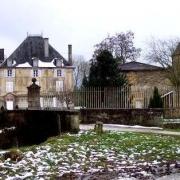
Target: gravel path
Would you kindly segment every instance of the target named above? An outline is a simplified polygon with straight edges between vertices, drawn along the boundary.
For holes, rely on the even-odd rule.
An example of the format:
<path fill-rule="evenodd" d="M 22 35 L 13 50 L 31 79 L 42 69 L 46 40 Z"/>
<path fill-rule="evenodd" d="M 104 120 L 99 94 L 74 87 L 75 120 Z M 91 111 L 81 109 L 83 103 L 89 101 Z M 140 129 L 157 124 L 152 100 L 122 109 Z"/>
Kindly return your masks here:
<path fill-rule="evenodd" d="M 136 132 L 153 133 L 167 135 L 171 135 L 180 136 L 180 132 L 171 131 L 163 130 L 162 128 L 156 127 L 151 127 L 135 126 L 118 125 L 116 124 L 103 124 L 103 129 L 106 130 L 123 131 L 132 132 Z M 94 124 L 81 124 L 80 127 L 81 130 L 89 130 L 94 128 Z"/>

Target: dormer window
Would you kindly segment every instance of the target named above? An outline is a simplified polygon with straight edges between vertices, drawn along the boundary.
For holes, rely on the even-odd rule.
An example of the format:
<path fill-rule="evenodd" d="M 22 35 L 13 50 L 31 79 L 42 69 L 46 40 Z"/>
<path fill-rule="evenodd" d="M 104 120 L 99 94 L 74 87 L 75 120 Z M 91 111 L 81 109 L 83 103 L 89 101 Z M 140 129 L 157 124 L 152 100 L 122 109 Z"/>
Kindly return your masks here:
<path fill-rule="evenodd" d="M 63 60 L 58 58 L 56 60 L 56 66 L 58 67 L 62 67 L 63 65 Z"/>
<path fill-rule="evenodd" d="M 38 67 L 38 58 L 32 58 L 33 62 L 33 67 Z"/>
<path fill-rule="evenodd" d="M 13 63 L 13 60 L 9 59 L 7 61 L 7 65 L 8 67 L 12 67 Z"/>
<path fill-rule="evenodd" d="M 62 72 L 61 69 L 58 69 L 57 72 L 57 77 L 58 77 L 62 76 Z"/>

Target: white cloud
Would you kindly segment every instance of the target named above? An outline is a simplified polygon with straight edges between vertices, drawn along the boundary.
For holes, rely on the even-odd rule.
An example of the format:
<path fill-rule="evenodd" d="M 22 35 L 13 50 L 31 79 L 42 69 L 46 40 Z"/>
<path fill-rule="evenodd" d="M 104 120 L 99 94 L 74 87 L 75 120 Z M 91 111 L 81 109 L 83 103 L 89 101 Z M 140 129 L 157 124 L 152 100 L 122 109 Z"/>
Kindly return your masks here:
<path fill-rule="evenodd" d="M 88 58 L 91 56 L 93 49 L 93 45 L 101 41 L 108 33 L 113 34 L 117 32 L 125 31 L 130 29 L 135 32 L 136 43 L 139 45 L 147 38 L 152 35 L 160 37 L 175 36 L 180 36 L 180 26 L 177 21 L 180 17 L 179 10 L 180 4 L 179 0 L 111 0 L 35 0 L 1 0 L 1 8 L 0 15 L 1 19 L 0 32 L 0 37 L 4 37 L 0 45 L 4 42 L 5 46 L 8 45 L 8 53 L 11 49 L 13 45 L 15 49 L 26 36 L 26 32 L 38 34 L 42 33 L 46 36 L 50 38 L 50 43 L 66 57 L 67 55 L 67 44 L 72 42 L 74 54 L 81 54 Z"/>

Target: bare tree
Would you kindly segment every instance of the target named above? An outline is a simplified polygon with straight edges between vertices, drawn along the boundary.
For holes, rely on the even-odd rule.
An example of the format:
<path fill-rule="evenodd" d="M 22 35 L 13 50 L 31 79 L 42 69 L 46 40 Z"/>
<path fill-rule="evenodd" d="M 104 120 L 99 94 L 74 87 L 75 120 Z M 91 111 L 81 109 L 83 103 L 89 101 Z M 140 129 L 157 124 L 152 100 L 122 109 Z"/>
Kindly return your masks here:
<path fill-rule="evenodd" d="M 179 91 L 180 89 L 180 65 L 179 67 L 180 64 L 176 65 L 172 65 L 174 66 L 168 68 L 168 78 L 173 86 L 174 86 L 175 89 Z"/>
<path fill-rule="evenodd" d="M 118 33 L 113 36 L 109 36 L 103 40 L 103 41 L 98 44 L 95 45 L 94 57 L 95 58 L 101 51 L 106 50 L 107 50 L 112 53 L 113 57 L 120 61 L 122 63 L 124 63 L 128 61 L 126 60 L 134 61 L 139 57 L 141 49 L 137 48 L 134 47 L 134 41 L 133 43 L 134 37 L 134 33 L 130 31 L 125 32 L 127 33 L 120 32 L 122 33 Z"/>
<path fill-rule="evenodd" d="M 162 66 L 163 67 L 167 67 L 172 65 L 172 55 L 175 50 L 177 45 L 180 40 L 180 38 L 174 37 L 175 38 L 163 39 L 157 39 L 153 37 L 145 44 L 147 45 L 146 50 L 147 51 L 145 55 L 145 59 L 150 62 L 156 63 Z"/>
<path fill-rule="evenodd" d="M 84 57 L 80 55 L 78 56 L 74 56 L 73 59 L 73 65 L 75 66 L 74 75 L 75 84 L 75 88 L 77 88 L 81 86 L 84 75 L 88 76 L 89 72 L 90 66 L 88 61 L 85 61 Z"/>

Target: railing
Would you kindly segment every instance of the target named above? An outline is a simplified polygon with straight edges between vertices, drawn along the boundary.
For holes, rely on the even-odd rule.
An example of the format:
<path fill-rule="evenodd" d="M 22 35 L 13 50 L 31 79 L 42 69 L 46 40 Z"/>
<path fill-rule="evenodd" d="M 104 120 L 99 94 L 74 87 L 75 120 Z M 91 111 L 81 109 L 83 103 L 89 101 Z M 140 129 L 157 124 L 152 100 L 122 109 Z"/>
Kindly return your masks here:
<path fill-rule="evenodd" d="M 116 109 L 121 108 L 148 108 L 150 98 L 153 94 L 154 87 L 150 88 L 133 86 L 126 86 L 122 87 L 104 87 L 106 88 L 98 87 L 92 87 L 84 88 L 72 91 L 58 91 L 60 92 L 52 91 L 41 91 L 40 98 L 40 104 L 42 109 L 56 109 L 73 108 L 71 107 L 80 108 L 92 108 L 96 109 L 105 108 L 112 108 Z M 159 89 L 163 102 L 164 107 L 167 108 L 176 107 L 180 107 L 180 92 L 173 91 L 167 88 Z M 19 92 L 15 94 L 15 100 L 14 105 L 18 105 L 19 109 L 23 109 L 28 107 L 28 103 L 27 92 Z M 5 103 L 2 96 L 2 104 L 6 104 Z"/>
<path fill-rule="evenodd" d="M 98 87 L 92 87 L 84 88 L 70 92 L 66 91 L 57 93 L 52 93 L 44 92 L 42 97 L 41 95 L 41 98 L 42 106 L 48 108 L 54 107 L 55 108 L 64 108 L 69 106 L 85 108 L 92 108 L 96 109 L 101 108 L 125 108 L 148 108 L 149 102 L 150 97 L 153 95 L 153 89 L 155 88 L 143 88 L 135 86 L 125 86 L 123 87 L 104 87 L 106 88 Z M 160 91 L 162 95 L 163 94 L 170 91 L 163 87 Z"/>
<path fill-rule="evenodd" d="M 166 108 L 180 108 L 180 91 L 178 91 L 172 90 L 174 91 L 169 91 L 169 92 L 161 96 L 161 97 L 163 101 L 163 107 Z"/>

